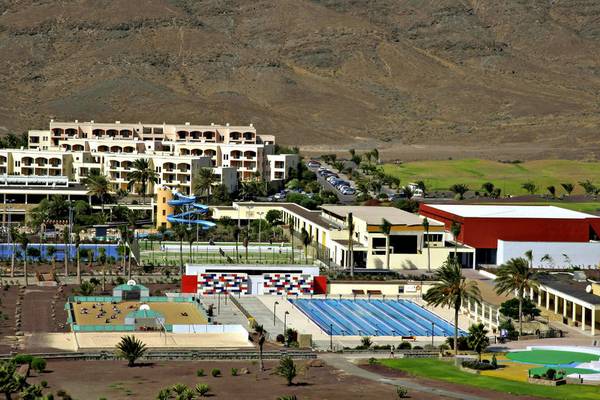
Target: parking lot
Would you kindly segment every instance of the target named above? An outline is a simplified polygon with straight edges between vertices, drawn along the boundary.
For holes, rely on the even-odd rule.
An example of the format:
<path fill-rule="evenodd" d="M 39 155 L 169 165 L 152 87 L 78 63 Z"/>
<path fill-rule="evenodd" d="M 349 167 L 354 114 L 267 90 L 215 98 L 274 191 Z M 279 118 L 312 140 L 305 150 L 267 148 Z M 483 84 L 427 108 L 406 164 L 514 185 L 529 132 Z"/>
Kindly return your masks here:
<path fill-rule="evenodd" d="M 341 190 L 337 188 L 331 183 L 327 181 L 327 176 L 320 175 L 318 171 L 320 167 L 318 165 L 314 166 L 309 164 L 308 168 L 316 174 L 318 183 L 326 190 L 331 191 L 336 194 L 340 202 L 344 204 L 349 204 L 354 203 L 356 198 L 356 194 L 343 194 Z M 348 183 L 348 186 L 355 189 L 354 181 L 349 180 L 345 175 L 336 173 L 340 179 Z M 326 164 L 321 164 L 321 168 L 325 168 L 333 173 L 335 170 Z"/>

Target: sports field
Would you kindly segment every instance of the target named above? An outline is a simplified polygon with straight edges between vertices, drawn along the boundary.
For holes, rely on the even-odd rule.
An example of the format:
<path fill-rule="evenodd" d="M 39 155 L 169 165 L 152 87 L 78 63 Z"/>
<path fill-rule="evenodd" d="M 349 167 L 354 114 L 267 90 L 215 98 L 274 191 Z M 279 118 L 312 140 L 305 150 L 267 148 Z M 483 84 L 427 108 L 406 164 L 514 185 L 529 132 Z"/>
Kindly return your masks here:
<path fill-rule="evenodd" d="M 124 324 L 125 317 L 131 312 L 139 309 L 141 303 L 133 301 L 125 301 L 114 304 L 108 302 L 102 303 L 87 302 L 73 303 L 75 317 L 77 325 L 103 325 L 107 324 L 116 325 L 120 325 Z M 192 303 L 183 303 L 165 302 L 163 303 L 153 302 L 149 304 L 151 310 L 161 313 L 165 318 L 165 324 L 207 324 L 207 321 Z"/>
<path fill-rule="evenodd" d="M 523 195 L 528 193 L 520 187 L 524 182 L 533 181 L 539 188 L 538 193 L 547 193 L 546 188 L 551 185 L 556 186 L 557 196 L 564 193 L 560 183 L 571 183 L 576 186 L 573 194 L 583 194 L 583 189 L 578 185 L 579 181 L 589 180 L 600 186 L 600 163 L 592 162 L 565 160 L 538 160 L 519 163 L 503 163 L 496 161 L 473 159 L 458 160 L 428 161 L 409 162 L 401 164 L 387 164 L 383 166 L 386 173 L 399 177 L 402 184 L 423 180 L 430 191 L 447 190 L 453 184 L 462 183 L 467 185 L 473 190 L 481 190 L 481 185 L 486 182 L 491 182 L 497 187 L 502 188 L 502 194 Z"/>

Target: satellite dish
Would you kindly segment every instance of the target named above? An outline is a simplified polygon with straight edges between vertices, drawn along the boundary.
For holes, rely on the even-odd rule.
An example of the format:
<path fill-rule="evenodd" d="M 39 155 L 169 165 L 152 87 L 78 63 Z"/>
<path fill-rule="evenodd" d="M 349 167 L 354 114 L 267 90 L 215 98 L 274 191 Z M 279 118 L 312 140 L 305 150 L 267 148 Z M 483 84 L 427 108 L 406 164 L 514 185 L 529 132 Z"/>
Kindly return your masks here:
<path fill-rule="evenodd" d="M 591 293 L 593 289 L 592 286 L 593 285 L 587 285 L 585 289 L 585 290 L 587 293 Z"/>
<path fill-rule="evenodd" d="M 137 283 L 133 280 L 128 280 L 127 283 L 127 285 L 131 286 L 135 286 L 136 284 Z"/>
<path fill-rule="evenodd" d="M 141 304 L 139 308 L 139 310 L 150 310 L 150 306 L 147 304 Z"/>

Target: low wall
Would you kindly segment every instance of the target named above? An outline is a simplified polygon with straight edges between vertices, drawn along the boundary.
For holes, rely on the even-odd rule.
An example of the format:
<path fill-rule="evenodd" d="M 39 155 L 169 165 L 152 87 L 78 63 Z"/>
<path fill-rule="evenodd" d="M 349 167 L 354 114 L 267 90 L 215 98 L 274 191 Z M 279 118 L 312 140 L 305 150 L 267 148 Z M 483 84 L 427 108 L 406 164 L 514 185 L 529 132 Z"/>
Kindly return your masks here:
<path fill-rule="evenodd" d="M 187 325 L 172 325 L 172 333 L 194 333 L 198 334 L 207 333 L 229 333 L 240 334 L 244 337 L 247 337 L 248 333 L 241 325 L 222 325 L 192 324 Z"/>

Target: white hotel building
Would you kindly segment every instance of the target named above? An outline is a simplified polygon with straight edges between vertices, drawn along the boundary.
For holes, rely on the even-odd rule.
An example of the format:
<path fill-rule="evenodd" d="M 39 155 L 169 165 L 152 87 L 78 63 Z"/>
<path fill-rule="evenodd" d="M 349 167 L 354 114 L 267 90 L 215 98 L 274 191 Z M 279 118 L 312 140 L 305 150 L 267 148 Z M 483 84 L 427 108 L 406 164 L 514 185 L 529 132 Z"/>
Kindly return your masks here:
<path fill-rule="evenodd" d="M 0 195 L 20 194 L 25 189 L 31 194 L 48 194 L 47 187 L 58 191 L 61 187 L 80 184 L 83 178 L 93 171 L 105 174 L 115 189 L 127 189 L 133 162 L 141 158 L 147 159 L 158 175 L 158 183 L 148 187 L 148 194 L 154 194 L 159 187 L 166 186 L 179 189 L 182 193 L 190 193 L 192 189 L 192 179 L 197 170 L 204 167 L 211 167 L 222 183 L 231 191 L 236 190 L 238 182 L 257 178 L 267 181 L 286 179 L 289 169 L 295 168 L 299 160 L 297 155 L 275 154 L 274 136 L 257 134 L 252 124 L 245 126 L 215 125 L 192 125 L 187 122 L 181 125 L 168 124 L 116 123 L 78 122 L 59 122 L 51 120 L 49 130 L 31 130 L 28 134 L 28 148 L 14 149 L 0 149 Z"/>

